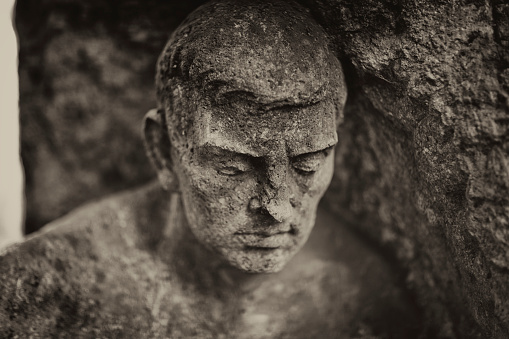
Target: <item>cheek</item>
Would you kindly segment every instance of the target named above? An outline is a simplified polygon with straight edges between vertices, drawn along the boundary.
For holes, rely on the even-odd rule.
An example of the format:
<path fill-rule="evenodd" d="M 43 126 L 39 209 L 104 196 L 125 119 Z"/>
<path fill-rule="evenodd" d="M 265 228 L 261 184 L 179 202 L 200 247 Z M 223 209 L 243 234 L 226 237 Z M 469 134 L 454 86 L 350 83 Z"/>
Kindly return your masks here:
<path fill-rule="evenodd" d="M 323 196 L 325 192 L 331 183 L 334 172 L 334 156 L 332 153 L 327 159 L 324 165 L 319 177 L 318 177 L 314 186 L 313 193 L 320 197 L 318 198 L 319 200 Z"/>
<path fill-rule="evenodd" d="M 179 179 L 181 183 L 181 190 L 189 213 L 196 214 L 189 217 L 195 220 L 200 219 L 205 220 L 209 227 L 219 223 L 221 227 L 228 227 L 228 223 L 235 222 L 237 225 L 246 214 L 248 203 L 251 197 L 252 193 L 256 188 L 256 180 L 245 177 L 226 177 L 219 174 L 214 170 L 205 170 L 202 168 L 191 168 Z"/>
<path fill-rule="evenodd" d="M 333 175 L 334 167 L 333 157 L 331 156 L 326 162 L 320 171 L 315 174 L 307 183 L 304 189 L 300 189 L 300 197 L 296 198 L 297 203 L 295 208 L 296 214 L 296 225 L 301 235 L 301 239 L 307 239 L 315 223 L 316 213 L 318 204 L 328 187 L 331 181 Z"/>
<path fill-rule="evenodd" d="M 326 160 L 320 170 L 311 177 L 307 178 L 302 178 L 298 180 L 299 184 L 299 188 L 300 198 L 302 202 L 306 202 L 307 206 L 314 205 L 316 206 L 324 194 L 331 182 L 334 171 L 334 159 L 331 154 Z"/>

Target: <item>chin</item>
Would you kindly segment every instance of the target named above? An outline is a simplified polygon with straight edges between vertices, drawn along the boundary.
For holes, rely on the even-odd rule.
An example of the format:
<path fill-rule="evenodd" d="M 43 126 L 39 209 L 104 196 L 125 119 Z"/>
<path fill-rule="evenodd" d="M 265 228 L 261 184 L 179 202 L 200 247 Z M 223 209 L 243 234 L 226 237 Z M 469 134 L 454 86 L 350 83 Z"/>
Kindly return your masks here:
<path fill-rule="evenodd" d="M 250 270 L 245 272 L 248 272 L 246 273 L 260 274 L 264 274 L 277 273 L 281 271 L 285 267 L 286 263 L 287 262 L 282 262 L 284 263 L 275 263 L 270 266 L 260 267 L 254 267 Z"/>
<path fill-rule="evenodd" d="M 251 250 L 247 251 L 243 250 L 229 256 L 228 261 L 234 267 L 246 273 L 275 273 L 280 272 L 295 254 L 298 251 L 290 251 L 287 249 L 276 249 L 270 250 L 265 249 L 261 250 Z"/>

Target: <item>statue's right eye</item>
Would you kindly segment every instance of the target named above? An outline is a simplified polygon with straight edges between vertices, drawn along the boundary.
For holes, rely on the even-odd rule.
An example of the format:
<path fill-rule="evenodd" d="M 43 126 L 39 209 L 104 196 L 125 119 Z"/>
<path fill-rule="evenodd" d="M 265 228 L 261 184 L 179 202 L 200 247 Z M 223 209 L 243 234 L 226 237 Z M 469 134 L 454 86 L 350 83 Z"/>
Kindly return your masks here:
<path fill-rule="evenodd" d="M 231 176 L 236 176 L 244 173 L 246 171 L 234 166 L 225 166 L 217 169 L 217 172 L 222 175 Z"/>
<path fill-rule="evenodd" d="M 215 163 L 215 168 L 218 174 L 226 176 L 237 176 L 243 174 L 247 172 L 251 169 L 250 164 L 242 160 L 235 159 L 229 159 L 227 160 L 220 160 Z"/>

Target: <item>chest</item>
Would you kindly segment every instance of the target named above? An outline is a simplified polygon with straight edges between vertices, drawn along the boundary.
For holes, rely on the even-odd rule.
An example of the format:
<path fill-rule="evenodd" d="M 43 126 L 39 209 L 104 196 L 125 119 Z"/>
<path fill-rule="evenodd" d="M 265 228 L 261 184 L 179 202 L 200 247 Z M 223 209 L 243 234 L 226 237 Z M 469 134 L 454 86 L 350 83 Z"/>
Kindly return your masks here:
<path fill-rule="evenodd" d="M 356 332 L 356 326 L 350 326 L 358 316 L 357 311 L 358 288 L 349 281 L 348 274 L 336 264 L 317 261 L 312 266 L 306 265 L 306 269 L 295 272 L 269 276 L 248 292 L 239 291 L 220 295 L 201 295 L 185 289 L 174 289 L 172 294 L 164 297 L 153 326 L 154 331 L 172 337 L 231 338 L 310 338 L 314 337 L 327 338 L 347 337 L 348 332 Z"/>

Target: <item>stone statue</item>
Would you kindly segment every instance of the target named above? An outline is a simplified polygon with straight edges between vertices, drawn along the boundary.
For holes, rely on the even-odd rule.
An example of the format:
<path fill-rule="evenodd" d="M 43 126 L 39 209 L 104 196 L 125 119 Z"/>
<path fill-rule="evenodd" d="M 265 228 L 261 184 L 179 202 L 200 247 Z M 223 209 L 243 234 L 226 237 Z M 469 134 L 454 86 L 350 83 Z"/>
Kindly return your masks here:
<path fill-rule="evenodd" d="M 116 195 L 85 206 L 45 227 L 43 231 L 6 250 L 0 257 L 0 337 L 38 335 L 42 337 L 167 338 L 336 338 L 411 337 L 418 327 L 418 314 L 405 292 L 401 290 L 389 264 L 318 205 L 333 176 L 335 144 L 341 139 L 335 130 L 341 121 L 346 98 L 346 87 L 340 63 L 331 50 L 325 32 L 299 4 L 281 1 L 216 1 L 197 9 L 173 34 L 158 60 L 156 80 L 158 107 L 145 115 L 144 130 L 147 152 L 158 174 L 158 183 Z"/>

